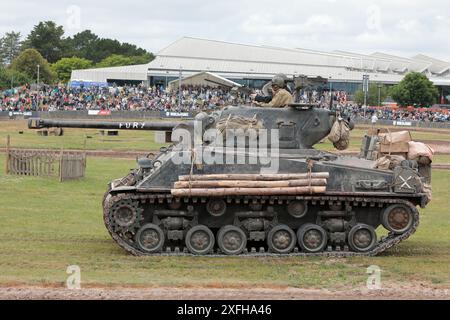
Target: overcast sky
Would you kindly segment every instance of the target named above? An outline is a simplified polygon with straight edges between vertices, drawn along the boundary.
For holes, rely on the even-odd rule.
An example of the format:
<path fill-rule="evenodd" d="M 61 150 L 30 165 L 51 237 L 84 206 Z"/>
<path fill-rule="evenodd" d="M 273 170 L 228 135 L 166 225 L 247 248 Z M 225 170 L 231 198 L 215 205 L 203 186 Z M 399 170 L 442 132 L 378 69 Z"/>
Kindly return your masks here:
<path fill-rule="evenodd" d="M 174 41 L 184 36 L 188 36 L 241 43 L 331 51 L 342 50 L 364 53 L 371 53 L 377 51 L 406 56 L 411 56 L 421 53 L 450 61 L 450 2 L 434 0 L 382 0 L 374 1 L 352 0 L 313 0 L 306 1 L 228 0 L 224 1 L 204 0 L 140 0 L 120 1 L 108 0 L 54 1 L 0 0 L 0 35 L 12 30 L 19 31 L 25 36 L 38 21 L 53 20 L 64 27 L 68 36 L 88 28 L 100 36 L 113 38 L 135 44 L 155 53 Z"/>

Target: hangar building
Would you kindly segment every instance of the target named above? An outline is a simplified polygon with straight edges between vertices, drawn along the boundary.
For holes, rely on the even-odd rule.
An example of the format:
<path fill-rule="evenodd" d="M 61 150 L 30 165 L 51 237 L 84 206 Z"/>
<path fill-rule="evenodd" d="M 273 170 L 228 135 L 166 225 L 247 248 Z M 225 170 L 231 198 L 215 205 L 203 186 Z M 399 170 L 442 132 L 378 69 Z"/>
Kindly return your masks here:
<path fill-rule="evenodd" d="M 408 72 L 420 72 L 426 74 L 440 89 L 442 96 L 450 96 L 450 62 L 443 61 L 421 54 L 408 58 L 395 56 L 379 52 L 367 55 L 341 51 L 325 52 L 295 48 L 291 49 L 267 46 L 249 45 L 203 39 L 184 37 L 158 52 L 154 60 L 148 64 L 120 67 L 80 70 L 73 70 L 71 81 L 80 81 L 128 83 L 139 83 L 144 82 L 149 85 L 161 85 L 166 87 L 181 76 L 183 79 L 200 73 L 213 74 L 245 86 L 257 88 L 261 87 L 277 73 L 284 73 L 289 76 L 304 75 L 315 77 L 319 76 L 329 79 L 334 90 L 343 90 L 353 93 L 361 86 L 363 75 L 369 75 L 371 82 L 392 85 L 401 81 Z"/>

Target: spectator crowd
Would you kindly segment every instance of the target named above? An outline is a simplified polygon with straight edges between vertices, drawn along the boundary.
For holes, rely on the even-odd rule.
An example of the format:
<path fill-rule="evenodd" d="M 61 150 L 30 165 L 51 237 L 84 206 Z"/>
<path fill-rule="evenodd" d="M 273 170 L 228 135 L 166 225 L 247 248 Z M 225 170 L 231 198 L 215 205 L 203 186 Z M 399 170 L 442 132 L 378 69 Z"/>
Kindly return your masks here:
<path fill-rule="evenodd" d="M 229 89 L 193 86 L 182 86 L 181 91 L 169 92 L 160 87 L 148 87 L 139 84 L 138 86 L 110 87 L 92 87 L 80 88 L 60 86 L 43 86 L 38 90 L 34 90 L 29 86 L 4 91 L 0 96 L 0 111 L 45 111 L 68 110 L 132 110 L 145 111 L 149 110 L 180 111 L 193 111 L 218 108 L 228 105 L 250 103 L 250 97 L 240 92 L 233 92 Z"/>
<path fill-rule="evenodd" d="M 88 87 L 49 86 L 45 85 L 38 90 L 26 86 L 0 92 L 0 111 L 46 111 L 69 110 L 105 110 L 116 111 L 120 110 L 153 111 L 176 111 L 174 112 L 208 110 L 220 108 L 230 105 L 251 105 L 251 93 L 260 93 L 259 89 L 253 92 L 235 91 L 228 88 L 216 88 L 205 86 L 182 86 L 180 91 L 169 91 L 157 86 L 149 87 L 141 85 L 134 86 Z M 338 105 L 354 117 L 370 119 L 375 115 L 379 120 L 410 121 L 441 122 L 450 121 L 449 114 L 428 110 L 411 110 L 387 108 L 369 108 L 364 112 L 363 108 L 351 102 L 346 92 L 342 91 L 325 92 L 313 91 L 299 93 L 295 99 L 299 102 L 311 102 L 319 104 L 323 108 L 329 108 L 332 100 L 334 106 Z"/>
<path fill-rule="evenodd" d="M 330 95 L 330 91 L 325 91 L 321 92 L 314 90 L 310 91 L 301 91 L 296 98 L 297 101 L 302 102 L 310 102 L 319 104 L 322 108 L 326 108 L 330 106 L 331 98 L 334 105 L 338 104 L 344 106 L 348 104 L 348 96 L 347 92 L 343 91 L 333 91 Z"/>
<path fill-rule="evenodd" d="M 353 118 L 360 118 L 371 119 L 374 115 L 379 120 L 404 121 L 411 121 L 434 122 L 445 122 L 450 121 L 450 114 L 433 110 L 414 109 L 414 110 L 401 109 L 389 108 L 380 108 L 368 107 L 365 113 L 363 108 L 356 105 L 351 104 L 347 104 L 345 107 L 347 113 L 351 114 Z"/>

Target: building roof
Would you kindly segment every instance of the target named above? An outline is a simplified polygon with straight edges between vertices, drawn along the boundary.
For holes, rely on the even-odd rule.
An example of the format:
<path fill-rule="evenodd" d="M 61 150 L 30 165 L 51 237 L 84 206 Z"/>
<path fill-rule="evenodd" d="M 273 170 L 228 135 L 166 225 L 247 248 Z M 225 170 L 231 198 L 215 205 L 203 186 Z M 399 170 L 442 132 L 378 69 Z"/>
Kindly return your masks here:
<path fill-rule="evenodd" d="M 71 80 L 73 81 L 80 80 L 84 81 L 103 82 L 107 82 L 108 79 L 121 80 L 138 80 L 143 81 L 147 80 L 148 64 L 142 64 L 140 65 L 134 65 L 117 67 L 99 68 L 80 70 L 76 70 L 72 71 Z"/>
<path fill-rule="evenodd" d="M 208 72 L 201 72 L 181 79 L 182 84 L 187 85 L 198 85 L 216 87 L 220 86 L 223 87 L 227 87 L 231 88 L 236 87 L 240 87 L 243 86 L 233 81 L 227 79 L 219 75 Z M 170 82 L 169 83 L 170 88 L 176 88 L 179 82 L 179 78 Z"/>
<path fill-rule="evenodd" d="M 176 71 L 181 69 L 185 72 L 209 71 L 224 74 L 228 77 L 238 77 L 269 78 L 276 73 L 285 73 L 289 75 L 303 74 L 311 76 L 320 76 L 334 80 L 355 81 L 360 81 L 363 74 L 368 73 L 373 81 L 398 82 L 409 72 L 413 71 L 425 73 L 431 77 L 450 79 L 445 73 L 450 70 L 441 65 L 442 61 L 427 59 L 421 56 L 412 58 L 399 57 L 382 53 L 375 53 L 368 55 L 339 51 L 325 52 L 303 49 L 295 49 L 239 44 L 234 43 L 185 37 L 178 40 L 158 53 L 156 59 L 149 64 L 150 73 L 156 75 L 160 72 Z"/>
<path fill-rule="evenodd" d="M 284 73 L 290 76 L 296 75 L 319 76 L 335 81 L 361 81 L 363 74 L 369 74 L 371 81 L 390 83 L 398 83 L 409 72 L 415 71 L 427 74 L 436 85 L 450 85 L 450 63 L 422 55 L 418 55 L 412 58 L 400 57 L 379 52 L 367 55 L 341 51 L 325 52 L 296 48 L 283 48 L 267 46 L 247 45 L 221 41 L 185 37 L 178 40 L 160 51 L 152 62 L 146 65 L 84 70 L 75 70 L 72 74 L 72 79 L 97 81 L 103 81 L 107 79 L 146 80 L 148 75 L 159 76 L 177 76 L 181 69 L 185 77 L 201 72 L 211 72 L 230 79 L 246 78 L 257 79 L 269 79 L 277 73 Z"/>
<path fill-rule="evenodd" d="M 430 72 L 435 73 L 433 74 L 443 75 L 449 72 L 450 70 L 450 63 L 424 55 L 420 54 L 415 56 L 412 58 L 416 61 L 421 61 L 429 64 L 429 68 Z"/>

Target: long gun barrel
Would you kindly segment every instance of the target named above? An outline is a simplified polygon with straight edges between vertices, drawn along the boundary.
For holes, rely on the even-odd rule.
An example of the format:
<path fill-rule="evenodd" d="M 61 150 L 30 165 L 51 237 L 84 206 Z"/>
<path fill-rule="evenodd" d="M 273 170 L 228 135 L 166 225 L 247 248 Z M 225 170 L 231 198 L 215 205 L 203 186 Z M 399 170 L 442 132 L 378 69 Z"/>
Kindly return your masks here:
<path fill-rule="evenodd" d="M 188 125 L 191 123 L 187 121 L 179 122 L 156 121 L 148 122 L 111 122 L 89 121 L 72 121 L 54 120 L 34 119 L 30 119 L 28 123 L 29 129 L 58 128 L 78 128 L 95 129 L 118 130 L 132 130 L 155 131 L 171 131 L 180 124 L 184 124 Z"/>

